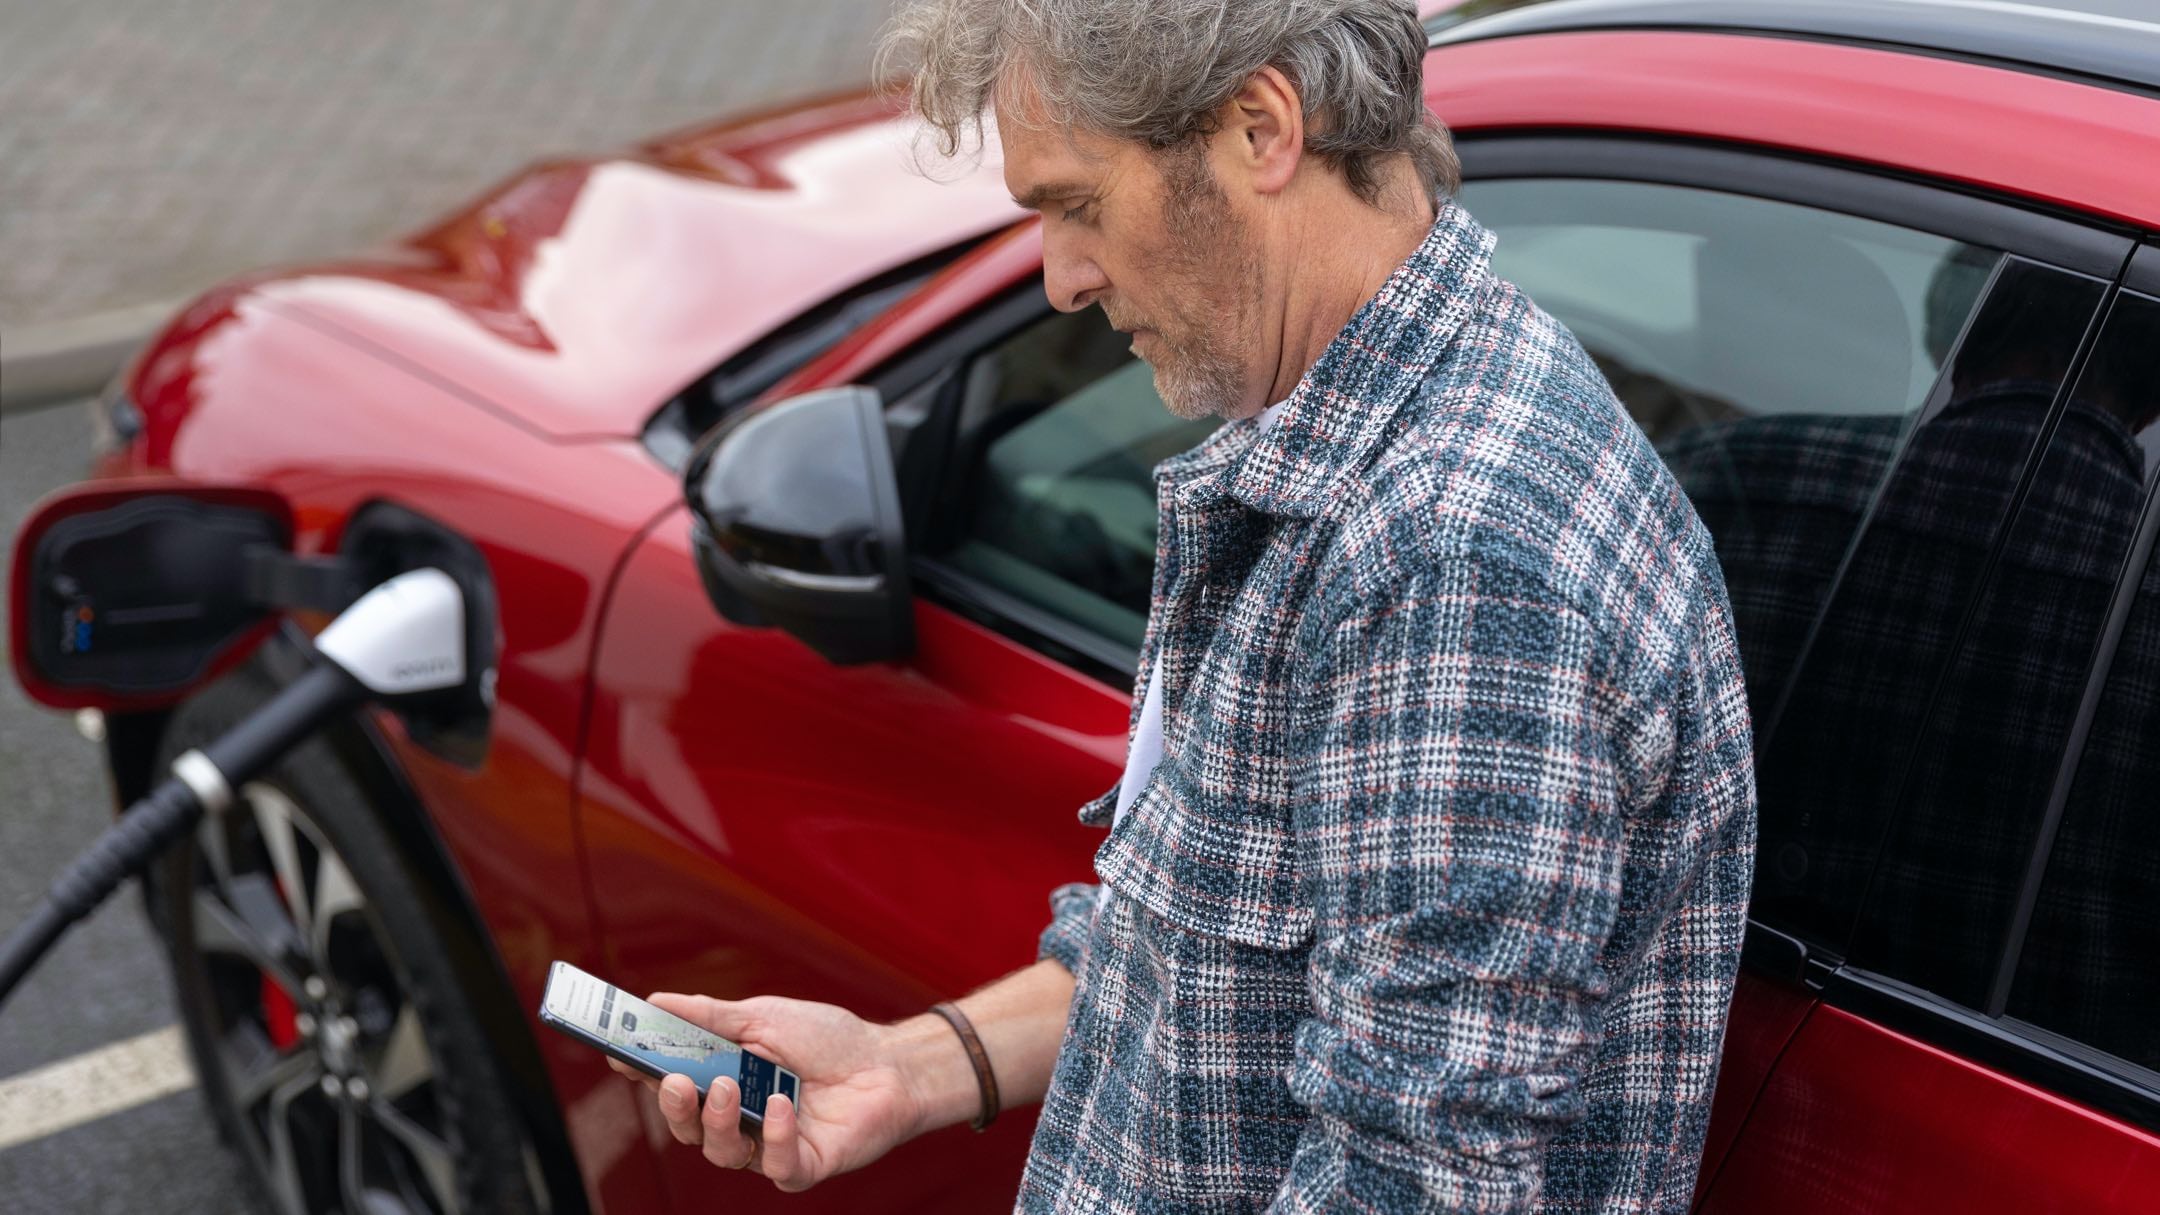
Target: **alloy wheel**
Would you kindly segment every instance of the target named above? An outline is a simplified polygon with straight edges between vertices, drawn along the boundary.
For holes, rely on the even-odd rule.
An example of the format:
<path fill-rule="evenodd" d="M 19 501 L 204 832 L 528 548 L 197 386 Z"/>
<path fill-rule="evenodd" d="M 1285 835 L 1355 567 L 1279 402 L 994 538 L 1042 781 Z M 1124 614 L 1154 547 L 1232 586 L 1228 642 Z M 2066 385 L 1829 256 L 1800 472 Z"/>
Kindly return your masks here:
<path fill-rule="evenodd" d="M 206 1032 L 247 1153 L 265 1180 L 278 1208 L 292 1214 L 341 1210 L 346 1215 L 455 1215 L 460 1209 L 456 1158 L 439 1080 L 404 966 L 344 860 L 296 803 L 273 784 L 251 783 L 228 812 L 205 817 L 196 834 L 195 887 L 189 902 L 192 955 L 209 991 Z"/>

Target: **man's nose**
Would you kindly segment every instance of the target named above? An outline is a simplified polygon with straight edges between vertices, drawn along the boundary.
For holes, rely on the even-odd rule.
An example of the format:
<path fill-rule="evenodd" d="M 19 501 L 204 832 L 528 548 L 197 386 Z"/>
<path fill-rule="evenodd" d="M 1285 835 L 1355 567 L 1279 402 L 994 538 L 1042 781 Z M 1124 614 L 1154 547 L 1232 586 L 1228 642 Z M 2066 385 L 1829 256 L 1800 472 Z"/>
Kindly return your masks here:
<path fill-rule="evenodd" d="M 1072 241 L 1046 233 L 1044 248 L 1044 277 L 1046 293 L 1051 304 L 1060 311 L 1073 312 L 1089 306 L 1108 285 L 1107 278 L 1093 258 L 1072 247 Z"/>

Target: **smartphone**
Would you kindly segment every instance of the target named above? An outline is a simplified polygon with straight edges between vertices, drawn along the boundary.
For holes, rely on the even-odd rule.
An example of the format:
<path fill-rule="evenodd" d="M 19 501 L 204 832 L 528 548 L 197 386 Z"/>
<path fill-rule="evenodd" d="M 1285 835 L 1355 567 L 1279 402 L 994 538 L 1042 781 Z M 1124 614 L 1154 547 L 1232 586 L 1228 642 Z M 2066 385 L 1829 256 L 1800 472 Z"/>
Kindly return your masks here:
<path fill-rule="evenodd" d="M 672 1073 L 686 1074 L 694 1083 L 702 1102 L 711 1084 L 722 1076 L 734 1079 L 740 1088 L 743 1118 L 761 1124 L 767 1100 L 776 1092 L 796 1101 L 799 1081 L 796 1074 L 711 1032 L 664 1011 L 559 959 L 552 964 L 540 1011 L 541 1021 L 658 1079 Z"/>

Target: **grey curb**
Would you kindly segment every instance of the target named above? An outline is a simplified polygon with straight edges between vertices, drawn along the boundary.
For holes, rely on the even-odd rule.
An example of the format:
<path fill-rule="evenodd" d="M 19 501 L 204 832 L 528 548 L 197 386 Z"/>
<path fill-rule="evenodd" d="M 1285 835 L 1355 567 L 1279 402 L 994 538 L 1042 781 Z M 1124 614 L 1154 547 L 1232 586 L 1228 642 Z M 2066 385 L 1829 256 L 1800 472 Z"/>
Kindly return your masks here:
<path fill-rule="evenodd" d="M 69 321 L 9 329 L 0 334 L 0 413 L 18 413 L 91 395 L 99 391 L 154 331 L 179 311 L 185 300 L 169 300 L 129 307 Z"/>

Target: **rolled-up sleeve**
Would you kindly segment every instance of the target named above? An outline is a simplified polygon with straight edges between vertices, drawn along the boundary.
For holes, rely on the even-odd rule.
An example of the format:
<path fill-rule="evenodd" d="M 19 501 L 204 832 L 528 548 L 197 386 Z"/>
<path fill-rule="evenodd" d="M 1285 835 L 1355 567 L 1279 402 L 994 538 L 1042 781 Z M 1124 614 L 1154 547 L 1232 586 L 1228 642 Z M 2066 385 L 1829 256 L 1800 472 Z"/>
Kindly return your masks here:
<path fill-rule="evenodd" d="M 1051 895 L 1052 920 L 1040 935 L 1037 959 L 1053 958 L 1075 975 L 1079 973 L 1100 895 L 1100 886 L 1096 884 L 1072 883 L 1057 888 Z"/>
<path fill-rule="evenodd" d="M 1288 1087 L 1310 1114 L 1273 1211 L 1527 1211 L 1540 1193 L 1544 1144 L 1584 1110 L 1577 1084 L 1598 1044 L 1599 1006 L 1611 987 L 1599 961 L 1619 912 L 1623 836 L 1608 718 L 1617 703 L 1596 672 L 1592 622 L 1534 576 L 1497 564 L 1454 559 L 1359 596 L 1330 623 L 1324 651 L 1315 651 L 1292 783 L 1300 888 L 1315 910 L 1315 933 L 1308 977 L 1314 1015 L 1298 1026 Z"/>

